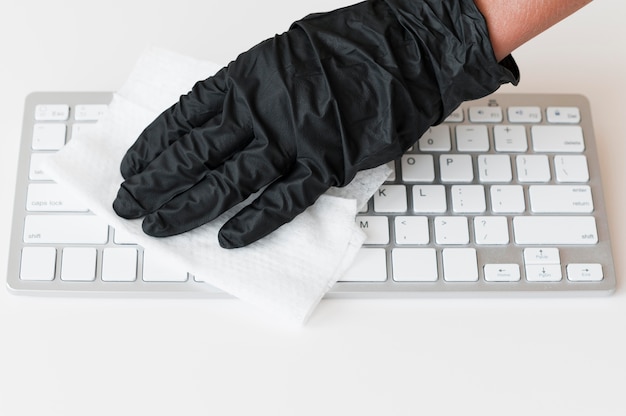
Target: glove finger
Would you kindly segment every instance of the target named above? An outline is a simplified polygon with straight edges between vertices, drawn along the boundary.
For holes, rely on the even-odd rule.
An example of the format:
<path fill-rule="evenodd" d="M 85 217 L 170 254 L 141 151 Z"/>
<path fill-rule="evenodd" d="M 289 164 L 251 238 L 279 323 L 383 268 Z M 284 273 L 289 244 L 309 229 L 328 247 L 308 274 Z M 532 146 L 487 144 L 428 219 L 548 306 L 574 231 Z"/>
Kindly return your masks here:
<path fill-rule="evenodd" d="M 213 76 L 203 81 L 197 82 L 188 94 L 181 96 L 180 100 L 161 114 L 141 133 L 136 141 L 128 150 L 122 160 L 120 170 L 125 179 L 130 177 L 144 170 L 147 165 L 179 138 L 196 128 L 203 125 L 222 111 L 227 92 L 226 81 L 226 72 L 223 68 Z"/>
<path fill-rule="evenodd" d="M 299 163 L 286 175 L 266 188 L 260 196 L 225 223 L 218 235 L 220 245 L 225 248 L 237 248 L 246 246 L 262 238 L 293 219 L 316 201 L 322 194 L 328 190 L 329 186 L 321 179 L 323 175 L 313 166 L 303 163 Z"/>
<path fill-rule="evenodd" d="M 245 147 L 252 139 L 252 132 L 231 123 L 222 123 L 221 115 L 214 118 L 202 128 L 195 129 L 174 143 L 157 157 L 140 173 L 128 178 L 121 185 L 113 205 L 114 210 L 121 216 L 125 218 L 138 218 L 156 210 L 168 201 L 192 187 L 206 176 L 208 171 L 219 166 L 236 152 Z"/>
<path fill-rule="evenodd" d="M 143 222 L 143 229 L 146 234 L 157 237 L 164 237 L 178 234 L 188 231 L 211 221 L 275 180 L 281 175 L 281 167 L 268 163 L 269 159 L 261 150 L 265 145 L 261 143 L 255 146 L 251 146 L 209 173 L 206 177 L 191 188 L 166 203 L 156 211 L 146 216 Z"/>

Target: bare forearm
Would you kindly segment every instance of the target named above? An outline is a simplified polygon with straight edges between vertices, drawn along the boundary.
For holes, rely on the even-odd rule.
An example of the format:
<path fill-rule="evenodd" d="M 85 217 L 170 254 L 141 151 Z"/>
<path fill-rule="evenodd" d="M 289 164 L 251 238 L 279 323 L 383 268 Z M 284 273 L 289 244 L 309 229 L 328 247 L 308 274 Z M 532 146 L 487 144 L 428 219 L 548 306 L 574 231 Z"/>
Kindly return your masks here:
<path fill-rule="evenodd" d="M 495 55 L 498 60 L 502 59 L 518 47 L 529 40 L 581 8 L 593 0 L 474 0 L 478 8 L 485 17 Z"/>

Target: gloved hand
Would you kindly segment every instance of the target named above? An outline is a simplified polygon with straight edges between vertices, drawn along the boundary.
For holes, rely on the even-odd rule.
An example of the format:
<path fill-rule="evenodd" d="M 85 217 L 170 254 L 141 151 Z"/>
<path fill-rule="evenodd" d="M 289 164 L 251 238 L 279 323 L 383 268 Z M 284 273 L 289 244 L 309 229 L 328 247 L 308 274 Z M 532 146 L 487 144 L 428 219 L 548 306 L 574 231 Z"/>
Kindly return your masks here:
<path fill-rule="evenodd" d="M 495 62 L 484 20 L 471 0 L 372 0 L 328 13 L 311 15 L 293 24 L 287 32 L 259 44 L 211 77 L 196 84 L 191 91 L 149 125 L 122 159 L 121 170 L 124 179 L 113 206 L 117 214 L 125 218 L 143 218 L 143 230 L 151 236 L 168 236 L 185 232 L 212 220 L 258 191 L 263 191 L 223 226 L 219 234 L 219 243 L 226 248 L 241 247 L 260 239 L 301 213 L 330 187 L 347 185 L 358 171 L 380 165 L 399 157 L 432 125 L 441 121 L 463 101 L 487 95 L 504 82 L 517 82 L 517 69 L 512 59 L 508 59 L 509 69 Z"/>

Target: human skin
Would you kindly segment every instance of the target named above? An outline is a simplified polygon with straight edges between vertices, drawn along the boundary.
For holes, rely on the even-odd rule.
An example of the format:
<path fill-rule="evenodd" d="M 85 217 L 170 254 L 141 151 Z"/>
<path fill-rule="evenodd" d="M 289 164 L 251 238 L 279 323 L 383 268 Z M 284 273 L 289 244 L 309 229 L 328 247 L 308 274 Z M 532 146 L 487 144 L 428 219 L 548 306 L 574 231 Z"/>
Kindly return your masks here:
<path fill-rule="evenodd" d="M 526 42 L 593 1 L 591 0 L 474 0 L 476 5 L 485 18 L 494 52 L 498 61 L 502 59 Z"/>

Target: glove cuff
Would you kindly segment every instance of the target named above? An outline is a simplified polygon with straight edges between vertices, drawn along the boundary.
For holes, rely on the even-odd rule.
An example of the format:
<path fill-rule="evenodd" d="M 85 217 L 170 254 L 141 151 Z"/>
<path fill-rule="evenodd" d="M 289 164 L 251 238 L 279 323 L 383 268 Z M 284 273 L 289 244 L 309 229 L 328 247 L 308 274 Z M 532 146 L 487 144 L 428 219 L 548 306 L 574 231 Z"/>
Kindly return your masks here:
<path fill-rule="evenodd" d="M 427 65 L 438 86 L 441 100 L 441 113 L 439 119 L 435 124 L 442 121 L 464 101 L 481 98 L 497 90 L 500 85 L 507 83 L 518 84 L 520 75 L 518 67 L 511 55 L 497 63 L 491 44 L 485 19 L 476 6 L 473 0 L 383 0 L 406 32 L 407 36 L 414 42 L 423 65 Z"/>

